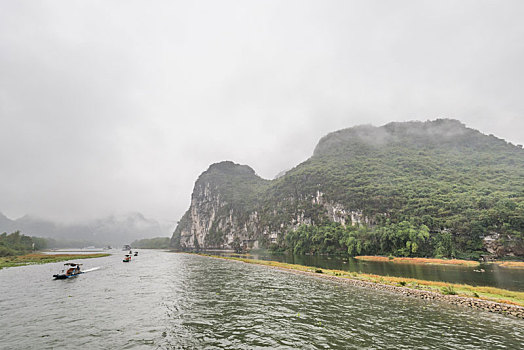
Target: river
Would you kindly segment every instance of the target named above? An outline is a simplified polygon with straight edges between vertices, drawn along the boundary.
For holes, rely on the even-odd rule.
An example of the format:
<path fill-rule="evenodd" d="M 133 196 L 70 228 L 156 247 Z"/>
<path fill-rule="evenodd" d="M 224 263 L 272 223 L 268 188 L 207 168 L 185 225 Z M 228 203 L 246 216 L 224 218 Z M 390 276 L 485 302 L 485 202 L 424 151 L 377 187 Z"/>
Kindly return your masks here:
<path fill-rule="evenodd" d="M 269 260 L 322 268 L 374 274 L 386 276 L 392 276 L 453 283 L 466 284 L 474 286 L 489 286 L 517 291 L 524 291 L 524 269 L 501 267 L 495 264 L 484 264 L 474 267 L 455 265 L 421 264 L 405 264 L 386 261 L 364 261 L 356 259 L 337 256 L 307 255 L 298 255 L 260 251 L 252 253 L 246 258 L 254 259 Z M 216 254 L 224 256 L 238 256 L 240 255 L 228 252 L 210 252 L 210 254 Z"/>
<path fill-rule="evenodd" d="M 140 249 L 140 254 L 129 263 L 122 263 L 122 252 L 103 258 L 82 260 L 85 269 L 101 268 L 67 280 L 54 280 L 50 277 L 61 267 L 61 263 L 11 268 L 0 270 L 0 348 L 5 349 L 250 349 L 256 348 L 315 349 L 339 348 L 344 349 L 517 349 L 524 343 L 524 322 L 516 319 L 437 302 L 428 302 L 403 296 L 273 269 L 263 266 L 191 255 Z"/>

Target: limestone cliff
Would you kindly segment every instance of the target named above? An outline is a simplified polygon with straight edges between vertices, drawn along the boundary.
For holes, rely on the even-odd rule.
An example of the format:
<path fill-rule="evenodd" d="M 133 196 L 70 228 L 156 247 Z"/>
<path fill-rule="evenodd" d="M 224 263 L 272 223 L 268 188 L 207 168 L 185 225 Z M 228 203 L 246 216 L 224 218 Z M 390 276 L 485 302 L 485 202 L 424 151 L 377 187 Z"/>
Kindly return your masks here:
<path fill-rule="evenodd" d="M 192 195 L 190 208 L 185 214 L 178 225 L 173 238 L 173 245 L 183 248 L 231 248 L 236 245 L 249 243 L 251 247 L 256 245 L 260 230 L 257 214 L 254 209 L 259 201 L 258 195 L 266 188 L 267 181 L 259 177 L 250 167 L 227 161 L 211 165 L 208 170 L 201 174 L 195 184 Z"/>
<path fill-rule="evenodd" d="M 226 161 L 211 165 L 196 181 L 192 195 L 190 207 L 180 221 L 172 239 L 172 246 L 184 249 L 230 249 L 267 247 L 270 243 L 276 244 L 286 231 L 302 224 L 314 224 L 326 219 L 346 225 L 371 224 L 373 220 L 363 215 L 362 211 L 345 209 L 343 205 L 326 200 L 323 193 L 319 191 L 309 194 L 297 189 L 296 194 L 274 201 L 269 197 L 271 181 L 262 179 L 248 166 Z"/>

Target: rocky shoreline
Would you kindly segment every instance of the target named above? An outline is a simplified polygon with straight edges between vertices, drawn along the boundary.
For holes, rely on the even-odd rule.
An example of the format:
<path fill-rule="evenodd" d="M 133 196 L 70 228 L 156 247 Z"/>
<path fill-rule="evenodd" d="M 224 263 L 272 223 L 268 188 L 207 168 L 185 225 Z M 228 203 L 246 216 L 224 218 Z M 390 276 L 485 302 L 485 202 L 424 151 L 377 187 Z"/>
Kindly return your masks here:
<path fill-rule="evenodd" d="M 380 290 L 384 290 L 403 295 L 420 299 L 429 300 L 441 301 L 456 305 L 479 309 L 486 311 L 515 317 L 520 319 L 524 319 L 524 307 L 508 304 L 495 302 L 486 300 L 455 295 L 444 295 L 436 292 L 414 289 L 406 287 L 395 286 L 346 278 L 319 274 L 310 272 L 301 271 L 279 268 L 283 270 L 343 282 L 362 287 Z"/>
<path fill-rule="evenodd" d="M 524 307 L 510 304 L 495 302 L 486 300 L 455 295 L 444 295 L 436 292 L 378 283 L 365 281 L 318 273 L 291 269 L 283 267 L 258 264 L 258 265 L 293 273 L 299 274 L 346 283 L 356 286 L 378 290 L 388 291 L 394 293 L 425 300 L 434 301 L 441 301 L 456 305 L 483 310 L 489 312 L 515 317 L 524 320 Z M 221 257 L 210 257 L 219 259 Z M 230 260 L 232 261 L 243 262 L 236 260 Z"/>

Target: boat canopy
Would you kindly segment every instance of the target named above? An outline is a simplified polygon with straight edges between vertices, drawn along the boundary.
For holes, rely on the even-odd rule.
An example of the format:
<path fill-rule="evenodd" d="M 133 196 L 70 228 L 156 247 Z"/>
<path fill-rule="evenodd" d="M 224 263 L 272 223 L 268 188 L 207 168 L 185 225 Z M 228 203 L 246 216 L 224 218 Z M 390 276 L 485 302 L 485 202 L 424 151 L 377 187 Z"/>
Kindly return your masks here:
<path fill-rule="evenodd" d="M 66 263 L 63 265 L 70 266 L 74 267 L 76 266 L 80 266 L 84 264 L 70 263 Z"/>

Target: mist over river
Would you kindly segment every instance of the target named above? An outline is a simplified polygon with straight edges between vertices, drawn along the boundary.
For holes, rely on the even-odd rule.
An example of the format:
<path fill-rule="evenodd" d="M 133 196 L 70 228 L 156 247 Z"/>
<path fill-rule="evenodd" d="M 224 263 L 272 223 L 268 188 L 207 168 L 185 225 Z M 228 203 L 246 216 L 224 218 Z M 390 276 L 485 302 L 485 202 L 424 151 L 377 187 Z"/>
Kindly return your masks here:
<path fill-rule="evenodd" d="M 524 344 L 524 322 L 517 319 L 437 302 L 428 302 L 403 296 L 273 269 L 263 266 L 191 255 L 141 249 L 130 263 L 122 263 L 123 251 L 104 258 L 82 260 L 85 270 L 100 268 L 66 280 L 53 280 L 52 275 L 61 269 L 62 263 L 0 269 L 0 349 L 10 349 L 250 349 L 257 348 L 324 349 L 331 348 L 360 349 L 518 349 Z"/>

